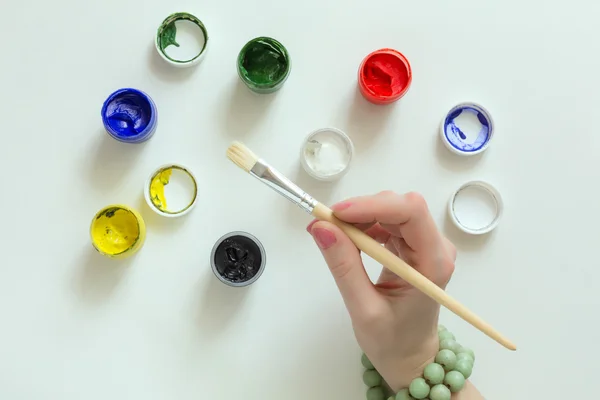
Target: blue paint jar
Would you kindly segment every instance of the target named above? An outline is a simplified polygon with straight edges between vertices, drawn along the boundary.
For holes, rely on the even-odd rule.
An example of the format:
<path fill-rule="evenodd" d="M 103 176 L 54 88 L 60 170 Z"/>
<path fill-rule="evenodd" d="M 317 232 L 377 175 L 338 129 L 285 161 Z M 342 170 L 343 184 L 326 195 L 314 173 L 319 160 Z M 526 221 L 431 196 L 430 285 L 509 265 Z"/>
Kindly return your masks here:
<path fill-rule="evenodd" d="M 440 131 L 441 139 L 448 149 L 456 154 L 466 156 L 478 154 L 484 151 L 488 148 L 494 132 L 494 122 L 489 112 L 482 106 L 478 104 L 469 102 L 465 102 L 454 106 L 447 114 L 442 121 Z"/>
<path fill-rule="evenodd" d="M 116 140 L 127 143 L 140 143 L 150 139 L 156 129 L 157 121 L 157 111 L 155 103 L 148 95 L 141 91 L 130 88 L 124 88 L 116 91 L 110 95 L 104 103 L 101 113 L 104 126 L 108 134 Z"/>

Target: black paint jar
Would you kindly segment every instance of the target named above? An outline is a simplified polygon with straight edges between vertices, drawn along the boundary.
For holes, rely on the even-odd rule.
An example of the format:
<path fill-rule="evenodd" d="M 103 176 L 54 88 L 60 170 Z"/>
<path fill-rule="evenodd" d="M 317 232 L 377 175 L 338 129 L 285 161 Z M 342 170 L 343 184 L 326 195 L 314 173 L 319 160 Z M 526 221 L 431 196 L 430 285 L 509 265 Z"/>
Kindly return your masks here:
<path fill-rule="evenodd" d="M 264 248 L 257 238 L 245 232 L 236 231 L 227 234 L 221 237 L 214 245 L 211 253 L 210 260 L 212 269 L 216 277 L 222 282 L 230 286 L 237 287 L 242 287 L 247 286 L 255 282 L 260 277 L 264 270 L 266 263 L 266 256 Z"/>

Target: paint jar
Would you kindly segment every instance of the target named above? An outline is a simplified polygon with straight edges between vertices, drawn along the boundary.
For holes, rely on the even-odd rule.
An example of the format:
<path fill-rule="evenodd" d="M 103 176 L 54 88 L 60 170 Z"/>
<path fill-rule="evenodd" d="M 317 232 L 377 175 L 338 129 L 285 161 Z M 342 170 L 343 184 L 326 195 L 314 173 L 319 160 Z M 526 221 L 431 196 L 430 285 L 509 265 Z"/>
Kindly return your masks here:
<path fill-rule="evenodd" d="M 366 56 L 359 67 L 358 76 L 358 84 L 361 94 L 369 101 L 375 104 L 389 104 L 398 100 L 406 94 L 412 82 L 412 72 L 410 64 L 407 58 L 402 53 L 393 49 L 385 48 L 373 52 Z"/>
<path fill-rule="evenodd" d="M 457 155 L 466 156 L 472 156 L 483 152 L 489 147 L 494 131 L 494 123 L 490 113 L 482 106 L 476 103 L 470 102 L 464 102 L 453 107 L 442 120 L 440 130 L 440 136 L 442 141 L 449 150 Z"/>
<path fill-rule="evenodd" d="M 252 235 L 245 232 L 236 231 L 227 234 L 221 237 L 214 245 L 210 256 L 210 261 L 212 269 L 216 277 L 224 284 L 235 287 L 241 287 L 248 286 L 255 282 L 262 274 L 265 268 L 266 262 L 266 254 L 264 248 L 258 239 Z"/>
<path fill-rule="evenodd" d="M 104 103 L 101 113 L 103 124 L 108 134 L 116 140 L 127 143 L 140 143 L 150 139 L 156 130 L 157 120 L 157 111 L 156 106 L 152 99 L 145 93 L 136 89 L 125 88 L 118 90 L 110 95 Z"/>
<path fill-rule="evenodd" d="M 165 19 L 157 30 L 155 41 L 155 46 L 158 53 L 166 62 L 173 66 L 183 68 L 197 65 L 204 57 L 207 51 L 208 41 L 208 35 L 206 27 L 198 18 L 191 14 L 185 12 L 173 13 Z"/>
<path fill-rule="evenodd" d="M 160 167 L 150 175 L 144 186 L 144 196 L 148 205 L 153 211 L 162 216 L 169 217 L 180 217 L 190 212 L 195 205 L 198 197 L 197 181 L 192 172 L 184 166 L 176 164 L 167 164 Z"/>
<path fill-rule="evenodd" d="M 457 228 L 468 234 L 478 235 L 487 233 L 493 230 L 498 224 L 503 213 L 504 205 L 500 193 L 490 184 L 483 181 L 472 181 L 464 184 L 451 196 L 448 207 L 449 216 Z"/>
<path fill-rule="evenodd" d="M 90 234 L 93 246 L 100 253 L 110 258 L 126 258 L 136 253 L 142 246 L 145 240 L 146 234 L 146 228 L 143 219 L 139 213 L 133 209 L 124 205 L 117 204 L 108 206 L 97 212 L 91 223 L 90 230 Z"/>
<path fill-rule="evenodd" d="M 312 177 L 321 181 L 334 181 L 342 177 L 348 170 L 353 156 L 354 148 L 353 144 L 349 137 L 341 130 L 334 128 L 323 128 L 310 133 L 306 138 L 303 143 L 300 156 L 301 164 L 306 172 Z"/>
<path fill-rule="evenodd" d="M 238 56 L 237 63 L 237 68 L 238 74 L 243 83 L 251 90 L 256 93 L 265 94 L 275 92 L 281 88 L 289 76 L 291 69 L 291 60 L 287 50 L 281 43 L 274 39 L 269 37 L 258 37 L 250 41 L 243 47 Z"/>

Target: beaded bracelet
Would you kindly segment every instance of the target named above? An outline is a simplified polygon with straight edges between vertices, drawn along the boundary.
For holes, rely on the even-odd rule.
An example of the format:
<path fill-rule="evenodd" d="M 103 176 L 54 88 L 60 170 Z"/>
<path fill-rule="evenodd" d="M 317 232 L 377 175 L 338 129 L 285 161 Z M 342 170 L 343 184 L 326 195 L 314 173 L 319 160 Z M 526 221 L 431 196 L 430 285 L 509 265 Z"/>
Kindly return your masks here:
<path fill-rule="evenodd" d="M 473 351 L 462 346 L 455 340 L 455 336 L 440 324 L 438 328 L 439 349 L 434 362 L 426 366 L 422 377 L 413 379 L 408 388 L 401 389 L 396 395 L 392 395 L 388 400 L 450 400 L 452 394 L 460 391 L 464 387 L 466 380 L 471 376 L 474 365 L 475 355 Z M 385 393 L 383 386 L 384 382 L 382 377 L 364 353 L 361 361 L 366 370 L 363 375 L 363 381 L 369 388 L 366 395 L 367 400 L 385 400 Z"/>

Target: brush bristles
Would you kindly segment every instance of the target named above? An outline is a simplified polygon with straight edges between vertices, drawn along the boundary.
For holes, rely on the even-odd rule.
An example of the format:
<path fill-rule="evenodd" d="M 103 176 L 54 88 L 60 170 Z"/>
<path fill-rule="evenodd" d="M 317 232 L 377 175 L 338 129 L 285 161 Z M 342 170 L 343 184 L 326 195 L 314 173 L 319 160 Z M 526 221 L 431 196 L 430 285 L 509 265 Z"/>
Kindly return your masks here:
<path fill-rule="evenodd" d="M 248 172 L 252 169 L 258 160 L 258 157 L 249 149 L 245 145 L 240 142 L 234 141 L 227 150 L 227 157 L 234 163 L 239 167 L 243 169 Z"/>

